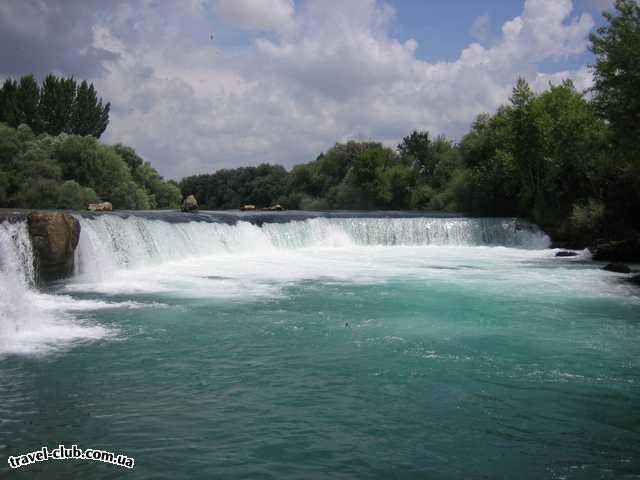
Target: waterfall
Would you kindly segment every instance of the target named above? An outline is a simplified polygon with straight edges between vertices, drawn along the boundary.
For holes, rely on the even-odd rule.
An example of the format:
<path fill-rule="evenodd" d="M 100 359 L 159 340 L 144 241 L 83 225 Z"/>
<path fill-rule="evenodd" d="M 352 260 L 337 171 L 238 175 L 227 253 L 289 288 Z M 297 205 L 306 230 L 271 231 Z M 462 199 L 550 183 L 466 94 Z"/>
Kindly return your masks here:
<path fill-rule="evenodd" d="M 19 334 L 25 322 L 29 322 L 29 301 L 27 297 L 34 284 L 33 252 L 27 230 L 26 222 L 9 223 L 3 221 L 0 225 L 0 342 L 7 341 L 13 336 Z"/>
<path fill-rule="evenodd" d="M 101 327 L 87 325 L 68 312 L 68 310 L 89 309 L 86 303 L 76 302 L 68 296 L 40 293 L 35 288 L 35 273 L 33 252 L 28 232 L 26 221 L 11 222 L 4 221 L 0 223 L 0 358 L 7 354 L 37 354 L 56 349 L 78 339 L 99 338 L 106 334 L 106 330 Z"/>
<path fill-rule="evenodd" d="M 457 247 L 457 255 L 488 255 L 487 246 L 498 246 L 522 249 L 543 249 L 549 246 L 549 238 L 536 227 L 512 218 L 376 217 L 360 215 L 337 217 L 301 217 L 254 218 L 201 214 L 184 217 L 174 213 L 129 214 L 80 215 L 81 233 L 77 250 L 75 279 L 51 287 L 49 292 L 38 291 L 35 286 L 34 257 L 26 221 L 0 222 L 0 358 L 8 354 L 37 354 L 65 347 L 80 340 L 101 338 L 112 333 L 109 329 L 92 323 L 94 311 L 107 308 L 141 308 L 148 304 L 107 298 L 79 298 L 72 296 L 73 292 L 93 292 L 100 295 L 169 292 L 200 297 L 247 298 L 246 292 L 251 292 L 251 298 L 268 297 L 280 294 L 283 285 L 321 276 L 343 279 L 361 278 L 364 282 L 373 275 L 395 275 L 411 267 L 399 248 L 414 247 L 412 255 L 429 256 L 437 263 L 440 247 Z M 375 269 L 360 269 L 350 261 L 354 255 L 368 255 L 368 248 L 376 249 L 380 262 Z M 381 246 L 389 255 L 381 260 Z M 476 253 L 467 247 L 485 247 Z"/>
<path fill-rule="evenodd" d="M 297 248 L 326 244 L 330 245 L 342 243 L 369 246 L 505 246 L 521 248 L 546 248 L 549 244 L 548 237 L 535 226 L 522 223 L 515 219 L 479 218 L 356 218 L 334 219 L 314 219 L 301 222 L 291 222 L 287 224 L 267 224 L 263 226 L 274 245 L 286 248 Z"/>
<path fill-rule="evenodd" d="M 79 217 L 82 233 L 77 251 L 76 273 L 96 279 L 105 278 L 110 272 L 156 264 L 188 257 L 232 253 L 280 251 L 290 249 L 366 246 L 503 246 L 519 248 L 548 248 L 549 238 L 536 227 L 511 218 L 441 218 L 424 217 L 408 218 L 315 218 L 278 223 L 264 223 L 260 226 L 244 221 L 233 224 L 199 221 L 178 223 L 135 216 L 100 215 L 92 218 Z"/>

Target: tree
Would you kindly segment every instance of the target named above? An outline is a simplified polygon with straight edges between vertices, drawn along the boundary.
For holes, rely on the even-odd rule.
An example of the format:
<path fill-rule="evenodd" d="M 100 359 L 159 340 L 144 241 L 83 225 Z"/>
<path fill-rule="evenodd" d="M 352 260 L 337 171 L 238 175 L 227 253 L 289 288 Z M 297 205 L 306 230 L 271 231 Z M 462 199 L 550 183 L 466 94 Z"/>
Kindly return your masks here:
<path fill-rule="evenodd" d="M 68 136 L 60 136 L 59 141 L 55 146 L 53 154 L 54 159 L 61 165 L 64 179 L 71 179 L 75 180 L 82 185 L 92 188 L 100 195 L 100 190 L 97 185 L 96 176 L 99 172 L 98 155 L 98 144 L 94 138 L 90 137 Z"/>
<path fill-rule="evenodd" d="M 594 75 L 594 103 L 603 117 L 610 122 L 616 143 L 625 151 L 637 156 L 640 151 L 640 100 L 640 29 L 640 7 L 635 0 L 617 0 L 615 4 L 615 13 L 603 11 L 607 23 L 590 36 L 592 52 L 596 55 L 596 62 L 592 67 Z"/>
<path fill-rule="evenodd" d="M 60 190 L 60 185 L 58 181 L 50 179 L 36 177 L 27 180 L 21 184 L 13 199 L 16 204 L 22 206 L 27 206 L 30 208 L 38 208 L 49 209 L 56 208 L 59 200 Z"/>
<path fill-rule="evenodd" d="M 77 87 L 76 97 L 73 106 L 70 130 L 74 133 L 80 135 L 90 135 L 99 138 L 106 128 L 108 124 L 108 118 L 110 103 L 103 107 L 102 103 L 102 99 L 98 99 L 94 86 L 84 81 Z"/>
<path fill-rule="evenodd" d="M 418 172 L 427 176 L 431 176 L 435 167 L 433 162 L 431 146 L 432 146 L 428 131 L 419 131 L 413 130 L 410 135 L 404 137 L 402 141 L 397 148 L 402 156 L 408 158 Z"/>
<path fill-rule="evenodd" d="M 0 122 L 0 169 L 6 169 L 10 168 L 21 149 L 21 145 L 20 136 L 18 130 L 10 127 L 6 124 Z"/>
<path fill-rule="evenodd" d="M 153 208 L 164 209 L 170 209 L 179 208 L 182 198 L 181 192 L 178 186 L 173 183 L 169 182 L 158 181 L 152 188 L 155 205 L 150 206 Z"/>
<path fill-rule="evenodd" d="M 72 115 L 76 92 L 76 81 L 72 78 L 59 78 L 53 75 L 48 75 L 45 79 L 42 88 L 39 106 L 39 117 L 43 130 L 52 135 L 57 135 L 63 132 L 72 133 L 71 126 Z"/>
<path fill-rule="evenodd" d="M 513 139 L 513 157 L 517 165 L 521 183 L 520 202 L 520 214 L 526 215 L 533 211 L 543 200 L 542 189 L 542 183 L 544 175 L 544 162 L 540 137 L 532 107 L 535 96 L 528 83 L 523 78 L 519 78 L 513 90 L 510 100 L 512 109 L 510 110 Z"/>
<path fill-rule="evenodd" d="M 599 164 L 605 156 L 608 139 L 606 124 L 598 117 L 594 108 L 575 88 L 572 82 L 568 80 L 559 85 L 553 86 L 533 100 L 531 110 L 540 143 L 538 147 L 541 152 L 544 173 L 540 186 L 545 205 L 536 206 L 557 217 L 554 221 L 569 217 L 575 202 L 582 202 L 589 196 L 600 196 L 599 187 L 602 183 L 602 177 L 598 176 Z M 545 218 L 538 215 L 537 221 L 545 222 Z"/>
<path fill-rule="evenodd" d="M 40 124 L 38 116 L 38 108 L 39 104 L 40 90 L 37 82 L 33 75 L 28 75 L 21 78 L 18 88 L 17 95 L 17 101 L 19 116 L 18 120 L 20 124 L 28 124 L 35 133 L 40 133 Z"/>
<path fill-rule="evenodd" d="M 387 208 L 400 209 L 407 209 L 412 207 L 411 203 L 413 186 L 415 185 L 415 171 L 402 163 L 398 162 L 388 168 L 384 169 L 382 173 L 383 179 L 382 183 L 385 185 L 389 193 L 387 204 Z"/>
<path fill-rule="evenodd" d="M 397 156 L 393 150 L 384 147 L 380 144 L 369 144 L 354 158 L 347 182 L 361 192 L 362 204 L 358 208 L 388 208 L 394 195 L 392 188 L 391 181 L 397 182 L 397 175 L 403 176 L 404 172 L 393 171 L 389 172 L 393 167 L 398 165 Z M 395 193 L 404 199 L 396 184 Z"/>
<path fill-rule="evenodd" d="M 116 209 L 178 208 L 181 198 L 181 192 L 175 183 L 165 182 L 155 169 L 132 149 L 121 145 L 111 146 L 101 144 L 92 136 L 69 135 L 65 133 L 55 136 L 45 134 L 35 135 L 27 124 L 22 124 L 16 129 L 0 122 L 0 206 L 24 208 L 68 208 L 83 209 L 89 204 L 100 200 L 112 202 Z"/>
<path fill-rule="evenodd" d="M 5 123 L 12 127 L 18 127 L 20 120 L 20 114 L 18 104 L 18 85 L 16 81 L 12 79 L 6 79 L 0 91 L 0 121 Z"/>
<path fill-rule="evenodd" d="M 81 186 L 80 184 L 73 180 L 68 180 L 61 184 L 59 191 L 59 197 L 55 206 L 56 208 L 71 209 L 77 209 L 81 210 L 87 208 L 88 204 L 97 202 L 98 198 L 95 192 L 90 188 Z"/>
<path fill-rule="evenodd" d="M 229 209 L 238 208 L 244 204 L 253 204 L 260 207 L 267 207 L 280 202 L 284 202 L 290 191 L 290 175 L 282 166 L 263 164 L 256 167 L 242 167 L 235 169 L 222 169 L 212 174 L 186 177 L 180 183 L 181 190 L 185 195 L 194 194 L 202 207 L 210 209 Z"/>
<path fill-rule="evenodd" d="M 75 79 L 58 77 L 54 75 L 48 75 L 40 87 L 32 74 L 21 78 L 19 82 L 7 78 L 0 90 L 0 122 L 4 122 L 13 127 L 26 123 L 36 134 L 47 133 L 54 135 L 65 133 L 94 136 L 98 139 L 108 126 L 109 118 L 110 104 L 103 105 L 102 99 L 98 98 L 94 86 L 84 81 L 78 85 Z"/>
<path fill-rule="evenodd" d="M 470 132 L 464 136 L 460 144 L 460 149 L 463 159 L 463 167 L 453 172 L 449 183 L 445 188 L 447 203 L 453 203 L 463 211 L 476 214 L 509 215 L 516 215 L 518 211 L 520 184 L 520 174 L 513 155 L 514 145 L 512 106 L 502 106 L 494 115 L 482 114 L 475 121 Z"/>
<path fill-rule="evenodd" d="M 462 160 L 459 147 L 451 141 L 447 139 L 444 135 L 440 135 L 431 144 L 430 148 L 433 161 L 433 171 L 430 179 L 430 183 L 434 188 L 441 189 L 446 185 L 455 171 L 462 166 Z"/>
<path fill-rule="evenodd" d="M 640 67 L 640 7 L 635 0 L 617 0 L 615 4 L 615 12 L 603 12 L 607 23 L 590 36 L 592 50 L 596 57 L 596 62 L 592 67 L 594 75 L 593 102 L 601 115 L 609 122 L 612 133 L 613 150 L 609 153 L 614 163 L 602 179 L 606 182 L 605 200 L 607 213 L 610 217 L 608 226 L 617 223 L 622 235 L 630 235 L 626 231 L 632 226 L 636 232 L 640 229 L 640 140 Z"/>

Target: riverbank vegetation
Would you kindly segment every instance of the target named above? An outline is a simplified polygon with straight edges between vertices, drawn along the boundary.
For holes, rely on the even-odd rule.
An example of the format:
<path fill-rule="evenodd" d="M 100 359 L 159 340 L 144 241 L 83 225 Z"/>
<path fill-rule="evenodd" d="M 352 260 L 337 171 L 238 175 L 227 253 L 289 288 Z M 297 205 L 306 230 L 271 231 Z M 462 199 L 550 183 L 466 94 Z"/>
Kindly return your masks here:
<path fill-rule="evenodd" d="M 516 82 L 509 100 L 492 114 L 481 113 L 459 142 L 421 130 L 412 131 L 394 149 L 374 141 L 337 144 L 313 160 L 288 170 L 281 166 L 264 164 L 186 177 L 178 184 L 164 181 L 157 172 L 131 149 L 122 145 L 108 146 L 97 141 L 108 122 L 109 104 L 103 105 L 92 85 L 49 75 L 40 87 L 32 77 L 6 81 L 0 93 L 0 160 L 0 206 L 40 208 L 85 208 L 87 203 L 102 200 L 111 201 L 116 209 L 176 208 L 182 196 L 194 194 L 203 209 L 227 209 L 249 204 L 265 207 L 279 203 L 288 209 L 414 209 L 456 211 L 477 215 L 526 217 L 569 244 L 590 244 L 606 238 L 632 238 L 640 231 L 640 20 L 640 8 L 634 0 L 617 0 L 613 13 L 604 13 L 606 24 L 592 34 L 594 88 L 582 93 L 568 80 L 536 94 L 523 78 Z"/>
<path fill-rule="evenodd" d="M 636 164 L 618 148 L 611 126 L 599 113 L 597 106 L 567 80 L 537 95 L 522 78 L 515 86 L 509 103 L 502 106 L 492 115 L 480 114 L 469 131 L 458 144 L 442 136 L 431 138 L 429 132 L 415 131 L 406 136 L 395 150 L 375 142 L 351 142 L 336 145 L 311 162 L 295 166 L 288 172 L 281 166 L 265 165 L 218 171 L 212 174 L 187 177 L 179 183 L 183 193 L 194 193 L 204 208 L 211 209 L 236 208 L 244 202 L 264 206 L 278 203 L 290 209 L 352 209 L 441 210 L 491 216 L 518 216 L 528 218 L 570 242 L 593 242 L 611 230 L 626 235 L 630 227 L 638 227 L 633 208 L 640 209 L 638 173 L 631 171 Z"/>
<path fill-rule="evenodd" d="M 44 133 L 37 135 L 25 123 L 15 129 L 0 123 L 0 206 L 14 208 L 37 208 L 86 209 L 88 204 L 102 200 L 111 202 L 116 209 L 178 208 L 181 198 L 180 191 L 175 184 L 164 181 L 158 173 L 131 148 L 121 145 L 110 146 L 100 143 L 92 136 L 69 135 L 64 133 L 55 136 Z"/>
<path fill-rule="evenodd" d="M 79 83 L 74 79 L 48 75 L 40 85 L 31 74 L 16 80 L 7 78 L 0 89 L 0 207 L 85 209 L 88 204 L 103 200 L 109 200 L 117 209 L 177 208 L 181 199 L 180 191 L 175 184 L 164 181 L 155 169 L 132 149 L 123 145 L 107 146 L 97 141 L 109 123 L 110 103 L 103 104 L 93 85 L 83 81 Z"/>
<path fill-rule="evenodd" d="M 352 142 L 336 145 L 311 162 L 295 166 L 289 173 L 274 164 L 223 170 L 211 174 L 186 177 L 179 183 L 184 194 L 194 194 L 206 209 L 237 208 L 242 202 L 265 206 L 277 203 L 289 208 L 316 209 L 418 209 L 460 211 L 476 215 L 520 216 L 531 219 L 568 244 L 586 245 L 608 238 L 631 238 L 640 230 L 640 41 L 640 6 L 633 0 L 617 0 L 614 13 L 604 13 L 607 23 L 591 35 L 591 47 L 596 59 L 593 69 L 595 84 L 592 90 L 580 93 L 569 80 L 552 86 L 542 93 L 535 93 L 524 79 L 518 79 L 508 102 L 492 114 L 480 113 L 467 134 L 458 143 L 441 136 L 434 138 L 426 131 L 413 131 L 394 149 L 375 142 Z"/>
<path fill-rule="evenodd" d="M 14 127 L 24 124 L 28 125 L 35 134 L 46 133 L 53 135 L 64 133 L 93 136 L 99 138 L 108 126 L 109 120 L 110 103 L 103 104 L 102 98 L 98 98 L 94 85 L 85 81 L 79 83 L 73 78 L 64 78 L 49 74 L 40 86 L 33 75 L 26 75 L 18 80 L 6 79 L 0 89 L 0 121 Z"/>

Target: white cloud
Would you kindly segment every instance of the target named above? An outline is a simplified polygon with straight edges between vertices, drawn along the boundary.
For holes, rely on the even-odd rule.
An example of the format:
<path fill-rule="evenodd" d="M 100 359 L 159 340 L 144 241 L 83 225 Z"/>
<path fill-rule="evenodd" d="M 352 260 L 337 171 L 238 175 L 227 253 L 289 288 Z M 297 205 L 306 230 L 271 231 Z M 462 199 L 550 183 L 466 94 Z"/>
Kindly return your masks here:
<path fill-rule="evenodd" d="M 288 32 L 294 28 L 294 5 L 292 0 L 216 0 L 214 7 L 214 12 L 224 20 L 236 26 L 250 30 L 259 30 L 279 32 Z"/>
<path fill-rule="evenodd" d="M 488 40 L 489 36 L 490 18 L 488 14 L 483 14 L 475 19 L 471 27 L 471 34 L 474 39 L 479 42 L 485 42 Z"/>
<path fill-rule="evenodd" d="M 539 92 L 549 88 L 550 85 L 559 85 L 563 80 L 568 79 L 572 80 L 576 89 L 579 91 L 585 92 L 593 86 L 593 77 L 588 67 L 584 66 L 575 71 L 562 71 L 551 74 L 537 73 L 535 77 L 531 82 L 532 87 L 534 90 Z"/>
<path fill-rule="evenodd" d="M 391 7 L 373 0 L 307 0 L 296 13 L 292 9 L 267 21 L 250 8 L 226 13 L 225 19 L 239 25 L 240 12 L 254 12 L 243 17 L 243 27 L 283 32 L 282 25 L 297 25 L 276 38 L 257 37 L 252 48 L 228 49 L 215 53 L 208 45 L 195 45 L 178 30 L 158 28 L 163 36 L 154 36 L 154 44 L 144 41 L 126 43 L 118 34 L 115 24 L 102 24 L 94 28 L 94 46 L 118 55 L 104 64 L 110 73 L 98 81 L 100 93 L 114 103 L 113 115 L 106 139 L 132 144 L 166 175 L 177 178 L 188 174 L 267 161 L 289 165 L 310 160 L 335 142 L 355 138 L 373 138 L 394 146 L 410 129 L 419 128 L 460 138 L 478 113 L 492 110 L 507 100 L 517 76 L 526 76 L 537 90 L 571 77 L 579 88 L 588 88 L 592 77 L 586 68 L 549 74 L 537 73 L 536 63 L 566 57 L 584 52 L 593 22 L 590 16 L 571 17 L 571 0 L 526 0 L 522 14 L 503 25 L 501 37 L 488 47 L 474 42 L 463 50 L 456 61 L 432 63 L 416 58 L 417 42 L 411 39 L 402 41 L 392 35 L 395 13 Z M 156 32 L 148 15 L 145 29 Z M 161 15 L 155 20 L 162 27 Z"/>
<path fill-rule="evenodd" d="M 7 3 L 0 3 L 0 24 L 5 28 L 11 29 L 19 34 L 35 37 L 44 37 L 48 34 L 47 16 L 51 14 L 51 10 L 55 8 L 49 5 L 42 0 L 35 0 L 31 2 Z"/>

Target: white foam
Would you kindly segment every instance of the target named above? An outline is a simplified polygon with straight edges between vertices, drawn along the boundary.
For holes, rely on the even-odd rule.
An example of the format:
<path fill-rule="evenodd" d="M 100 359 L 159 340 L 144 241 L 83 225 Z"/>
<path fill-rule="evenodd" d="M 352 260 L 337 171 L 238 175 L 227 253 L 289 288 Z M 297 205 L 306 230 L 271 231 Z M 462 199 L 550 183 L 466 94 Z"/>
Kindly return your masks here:
<path fill-rule="evenodd" d="M 74 342 L 103 338 L 110 333 L 107 329 L 76 317 L 68 313 L 75 309 L 88 309 L 89 305 L 68 298 L 38 293 L 34 286 L 33 254 L 25 222 L 12 223 L 4 222 L 0 224 L 0 357 L 10 354 L 39 354 L 66 348 Z"/>
<path fill-rule="evenodd" d="M 515 219 L 428 218 L 357 218 L 335 219 L 320 218 L 284 223 L 267 223 L 260 227 L 242 221 L 234 225 L 202 222 L 171 223 L 132 216 L 124 218 L 114 215 L 102 215 L 92 219 L 80 218 L 82 233 L 77 251 L 76 278 L 68 287 L 69 291 L 88 291 L 113 294 L 140 293 L 169 293 L 188 296 L 252 298 L 277 295 L 283 284 L 309 279 L 326 277 L 335 280 L 376 281 L 413 270 L 413 261 L 406 262 L 404 256 L 408 250 L 395 250 L 392 261 L 383 266 L 367 259 L 372 255 L 386 256 L 390 251 L 388 247 L 423 247 L 417 251 L 421 257 L 440 256 L 435 247 L 450 248 L 463 246 L 494 245 L 516 246 L 522 248 L 545 248 L 549 242 L 548 237 L 533 226 L 524 227 Z"/>
<path fill-rule="evenodd" d="M 550 241 L 544 233 L 531 226 L 524 228 L 516 219 L 428 218 L 354 218 L 338 219 L 316 218 L 304 221 L 293 221 L 285 223 L 267 223 L 260 227 L 241 221 L 235 225 L 201 222 L 171 223 L 132 216 L 124 218 L 114 215 L 103 215 L 93 219 L 79 218 L 82 232 L 77 252 L 77 275 L 87 280 L 108 280 L 113 272 L 151 266 L 188 258 L 227 254 L 249 255 L 259 253 L 272 255 L 304 248 L 352 248 L 359 246 L 462 246 L 497 245 L 525 248 L 546 248 Z"/>
<path fill-rule="evenodd" d="M 132 301 L 76 298 L 77 292 L 105 295 L 146 294 L 243 302 L 276 298 L 288 294 L 288 288 L 309 281 L 328 284 L 382 284 L 393 281 L 433 284 L 435 288 L 474 289 L 490 295 L 517 298 L 538 295 L 542 298 L 556 296 L 569 297 L 617 296 L 633 302 L 640 301 L 630 286 L 613 281 L 609 273 L 573 260 L 552 258 L 556 251 L 546 249 L 549 239 L 541 232 L 520 226 L 512 219 L 321 219 L 257 226 L 244 222 L 233 225 L 198 222 L 174 224 L 132 216 L 126 219 L 113 215 L 104 215 L 91 219 L 82 218 L 76 276 L 65 284 L 66 295 L 50 295 L 37 292 L 33 285 L 33 256 L 24 223 L 0 224 L 0 355 L 11 353 L 37 353 L 67 346 L 77 341 L 102 338 L 114 332 L 93 323 L 87 312 L 113 308 L 144 308 L 151 305 Z"/>
<path fill-rule="evenodd" d="M 631 287 L 619 282 L 614 282 L 595 265 L 591 267 L 552 257 L 549 250 L 532 250 L 503 247 L 421 246 L 366 246 L 353 245 L 340 247 L 310 247 L 290 249 L 277 248 L 249 253 L 224 252 L 202 256 L 196 256 L 128 269 L 115 270 L 106 280 L 93 280 L 94 277 L 78 277 L 66 287 L 72 292 L 86 291 L 110 295 L 135 292 L 183 297 L 229 300 L 248 302 L 287 295 L 287 288 L 308 281 L 339 284 L 379 284 L 391 281 L 404 281 L 445 285 L 451 288 L 480 290 L 488 294 L 515 298 L 536 295 L 547 297 L 621 296 L 630 301 L 637 301 Z"/>

